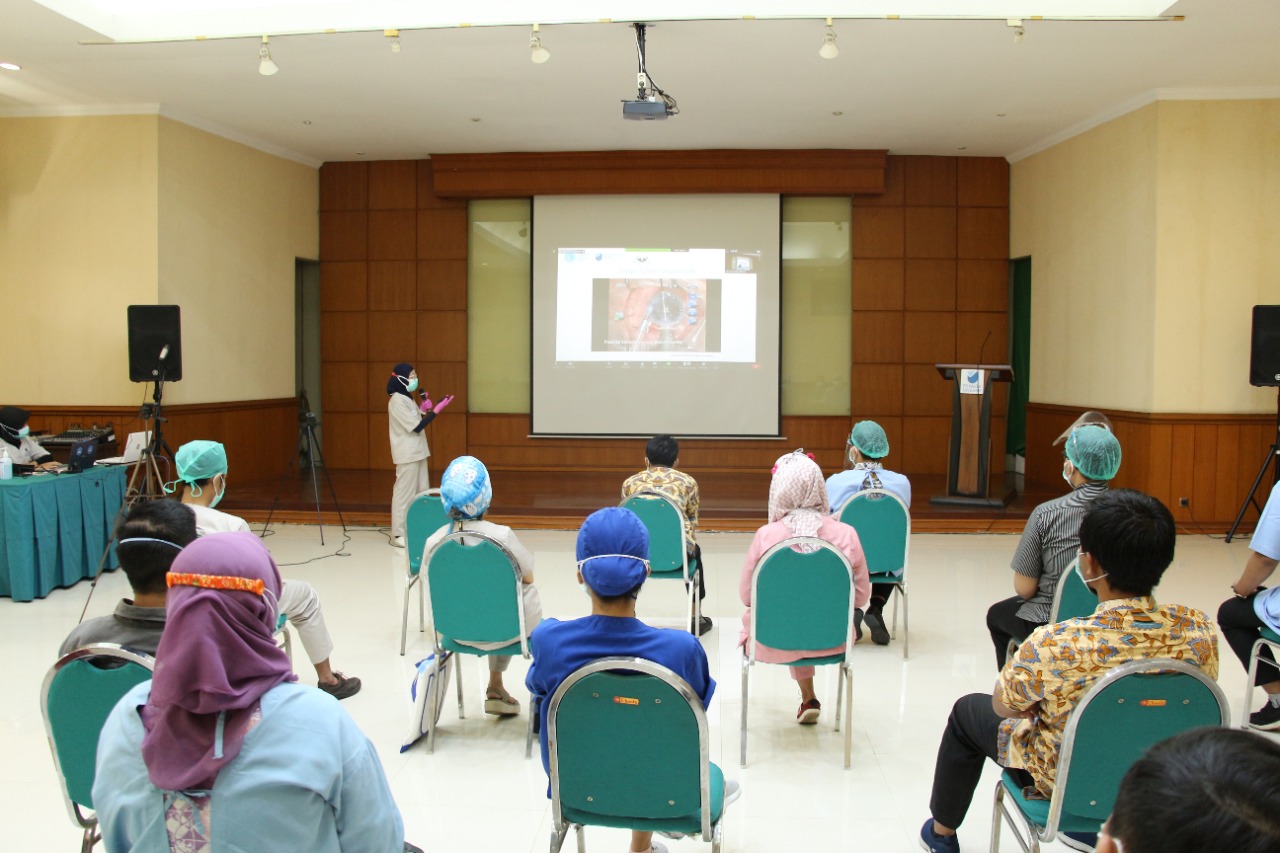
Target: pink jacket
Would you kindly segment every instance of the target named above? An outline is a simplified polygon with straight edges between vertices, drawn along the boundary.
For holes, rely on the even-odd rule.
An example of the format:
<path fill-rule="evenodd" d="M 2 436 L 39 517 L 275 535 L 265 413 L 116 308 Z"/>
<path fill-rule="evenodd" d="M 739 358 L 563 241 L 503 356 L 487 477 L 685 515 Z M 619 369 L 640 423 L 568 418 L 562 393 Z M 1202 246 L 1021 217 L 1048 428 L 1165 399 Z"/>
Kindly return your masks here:
<path fill-rule="evenodd" d="M 855 585 L 854 600 L 856 608 L 865 608 L 870 596 L 871 587 L 865 560 L 856 532 L 851 526 L 827 516 L 817 532 L 818 538 L 830 543 L 843 553 L 852 565 Z M 739 645 L 745 645 L 749 638 L 751 595 L 751 580 L 756 563 L 770 548 L 791 536 L 790 530 L 782 520 L 765 525 L 757 531 L 747 552 L 740 579 L 740 598 L 748 610 L 743 614 Z M 767 663 L 789 663 L 803 658 L 833 655 L 843 651 L 843 646 L 827 649 L 803 651 L 784 651 L 757 644 L 756 659 Z"/>

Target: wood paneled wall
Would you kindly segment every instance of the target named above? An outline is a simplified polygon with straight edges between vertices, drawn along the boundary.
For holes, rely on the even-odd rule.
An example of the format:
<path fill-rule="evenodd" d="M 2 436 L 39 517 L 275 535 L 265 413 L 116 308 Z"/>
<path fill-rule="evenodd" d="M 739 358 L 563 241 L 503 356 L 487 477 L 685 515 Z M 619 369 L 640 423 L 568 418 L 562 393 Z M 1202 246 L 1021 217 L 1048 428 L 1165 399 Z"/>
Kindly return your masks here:
<path fill-rule="evenodd" d="M 1233 521 L 1277 432 L 1273 415 L 1155 414 L 1106 410 L 1122 447 L 1122 464 L 1113 486 L 1140 490 L 1158 498 L 1168 506 L 1179 523 L 1193 528 L 1198 523 L 1217 531 Z M 1079 415 L 1083 409 L 1033 402 L 1028 405 L 1028 451 L 1026 477 L 1029 488 L 1056 488 L 1061 485 L 1062 448 L 1050 445 Z M 1259 489 L 1258 502 L 1264 502 L 1273 481 L 1268 477 Z M 1251 527 L 1258 514 L 1251 508 L 1244 517 Z M 1178 506 L 1181 497 L 1188 498 L 1189 507 Z"/>
<path fill-rule="evenodd" d="M 294 398 L 165 406 L 163 434 L 168 444 L 175 452 L 183 443 L 198 439 L 218 440 L 227 447 L 230 481 L 249 482 L 281 476 L 290 462 L 298 439 L 298 404 Z M 114 426 L 120 452 L 129 433 L 147 429 L 147 424 L 138 419 L 138 407 L 100 407 L 82 408 L 41 406 L 30 408 L 32 430 L 59 433 L 77 424 L 86 428 L 94 424 Z"/>
<path fill-rule="evenodd" d="M 633 152 L 577 152 L 569 154 L 443 155 L 419 162 L 327 163 L 321 169 L 322 348 L 326 460 L 335 468 L 389 468 L 385 384 L 394 362 L 414 362 L 428 391 L 459 395 L 452 408 L 428 428 L 437 473 L 447 460 L 469 451 L 495 469 L 632 471 L 643 454 L 636 441 L 529 439 L 528 415 L 466 415 L 467 197 L 522 197 L 533 193 L 722 192 L 771 191 L 794 195 L 848 192 L 854 199 L 851 417 L 784 417 L 785 441 L 689 440 L 701 466 L 714 470 L 768 467 L 782 451 L 804 445 L 826 469 L 838 468 L 851 422 L 870 417 L 884 424 L 893 448 L 890 465 L 911 473 L 944 473 L 948 462 L 951 386 L 936 375 L 933 363 L 976 359 L 988 332 L 985 360 L 1002 362 L 1007 351 L 1009 169 L 1003 158 L 886 157 L 883 151 L 640 152 L 662 166 L 662 186 L 634 167 Z M 993 470 L 1003 469 L 1005 389 L 997 385 L 993 424 Z"/>

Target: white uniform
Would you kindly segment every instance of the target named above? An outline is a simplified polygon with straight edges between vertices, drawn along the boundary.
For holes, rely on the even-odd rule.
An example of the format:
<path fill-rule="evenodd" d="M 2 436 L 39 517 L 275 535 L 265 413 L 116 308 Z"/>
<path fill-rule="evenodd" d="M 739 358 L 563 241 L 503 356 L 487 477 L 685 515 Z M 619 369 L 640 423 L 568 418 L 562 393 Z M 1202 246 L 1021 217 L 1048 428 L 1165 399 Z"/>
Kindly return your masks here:
<path fill-rule="evenodd" d="M 299 637 L 310 661 L 314 665 L 328 659 L 332 655 L 333 643 L 326 626 L 318 594 L 309 583 L 284 578 L 278 608 L 285 614 L 288 621 L 298 631 Z M 197 534 L 201 536 L 222 532 L 252 532 L 248 524 L 241 518 L 200 504 L 185 504 L 195 513 Z"/>
<path fill-rule="evenodd" d="M 416 496 L 429 488 L 428 460 L 430 453 L 424 431 L 414 431 L 424 417 L 411 397 L 398 393 L 389 394 L 388 408 L 390 445 L 392 460 L 396 466 L 396 476 L 391 505 L 391 530 L 394 537 L 403 537 L 405 533 L 405 520 L 409 505 Z"/>
<path fill-rule="evenodd" d="M 35 460 L 50 461 L 50 453 L 28 437 L 20 437 L 17 447 L 5 442 L 0 442 L 0 446 L 7 450 L 10 458 L 16 464 L 35 464 Z"/>

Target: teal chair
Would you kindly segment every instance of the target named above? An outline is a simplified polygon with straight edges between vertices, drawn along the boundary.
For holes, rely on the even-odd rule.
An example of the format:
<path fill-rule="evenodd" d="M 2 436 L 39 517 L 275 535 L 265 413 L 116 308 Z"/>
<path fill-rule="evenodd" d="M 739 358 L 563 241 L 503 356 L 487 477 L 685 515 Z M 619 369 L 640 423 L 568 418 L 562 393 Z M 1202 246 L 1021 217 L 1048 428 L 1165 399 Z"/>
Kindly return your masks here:
<path fill-rule="evenodd" d="M 673 579 L 685 581 L 689 598 L 689 627 L 694 636 L 698 636 L 698 625 L 701 614 L 698 590 L 701 565 L 691 570 L 688 560 L 688 547 L 684 514 L 677 503 L 668 496 L 654 492 L 641 492 L 622 500 L 620 505 L 636 514 L 648 530 L 650 538 L 650 579 Z"/>
<path fill-rule="evenodd" d="M 1094 613 L 1098 606 L 1098 596 L 1084 582 L 1076 569 L 1080 558 L 1076 557 L 1067 567 L 1059 579 L 1051 606 L 1049 623 L 1055 623 L 1078 617 L 1088 616 Z"/>
<path fill-rule="evenodd" d="M 849 659 L 855 639 L 855 610 L 853 569 L 846 557 L 831 544 L 815 537 L 793 537 L 782 541 L 764 553 L 753 569 L 751 581 L 750 640 L 743 646 L 742 671 L 741 746 L 740 765 L 746 768 L 750 669 L 756 661 L 755 641 L 775 649 L 793 651 L 844 647 L 845 651 L 834 655 L 801 659 L 786 665 L 795 666 L 839 665 L 835 730 L 839 731 L 842 702 L 852 714 L 852 676 Z M 845 724 L 844 767 L 848 769 L 851 763 L 851 725 Z M 802 545 L 816 546 L 816 550 L 804 553 L 793 548 Z"/>
<path fill-rule="evenodd" d="M 414 498 L 406 512 L 406 544 L 407 570 L 402 619 L 401 656 L 405 655 L 407 636 L 407 623 L 411 591 L 420 579 L 421 563 L 426 540 L 441 527 L 451 523 L 444 509 L 439 489 L 430 489 Z M 425 631 L 425 600 L 422 587 L 418 585 L 419 611 L 419 632 Z"/>
<path fill-rule="evenodd" d="M 281 612 L 278 616 L 274 635 L 277 646 L 281 648 L 289 659 L 292 665 L 292 644 L 291 633 L 288 628 L 287 617 L 285 613 Z"/>
<path fill-rule="evenodd" d="M 1008 817 L 1022 851 L 1034 853 L 1063 832 L 1096 833 L 1110 814 L 1121 780 L 1131 765 L 1153 745 L 1183 731 L 1197 727 L 1229 725 L 1230 714 L 1226 699 L 1216 683 L 1191 662 L 1169 659 L 1128 661 L 1106 672 L 1087 691 L 1069 715 L 1060 751 L 1053 795 L 1049 800 L 1026 800 L 1018 781 L 1007 772 L 996 785 L 990 851 L 998 853 L 1002 819 Z"/>
<path fill-rule="evenodd" d="M 1241 728 L 1248 729 L 1253 728 L 1249 721 L 1252 704 L 1253 690 L 1258 666 L 1260 662 L 1272 667 L 1280 673 L 1280 665 L 1271 660 L 1261 657 L 1260 652 L 1265 647 L 1270 647 L 1273 657 L 1280 653 L 1280 635 L 1264 626 L 1260 632 L 1260 636 L 1252 648 L 1245 690 L 1245 695 L 1242 707 Z"/>
<path fill-rule="evenodd" d="M 444 536 L 424 558 L 426 579 L 433 617 L 434 655 L 441 661 L 445 651 L 474 656 L 518 655 L 529 661 L 528 635 L 535 626 L 526 626 L 521 593 L 521 570 L 514 555 L 494 538 L 476 531 L 458 530 Z M 531 700 L 528 709 L 529 720 L 524 757 L 531 757 L 533 721 L 537 715 Z M 464 644 L 458 641 L 493 643 L 508 640 L 513 637 L 519 639 L 499 649 L 487 650 Z M 456 677 L 459 719 L 465 718 L 461 666 Z M 437 691 L 434 719 L 438 720 L 443 703 L 443 691 Z M 431 728 L 427 753 L 433 752 L 438 725 Z"/>
<path fill-rule="evenodd" d="M 874 585 L 887 585 L 898 589 L 902 602 L 904 636 L 903 659 L 909 656 L 909 623 L 907 582 L 911 521 L 908 507 L 896 494 L 884 489 L 866 489 L 851 496 L 840 509 L 839 520 L 853 527 L 857 532 L 867 563 L 870 581 Z M 896 638 L 898 599 L 894 598 L 891 636 Z"/>
<path fill-rule="evenodd" d="M 608 657 L 586 664 L 567 676 L 547 702 L 547 732 L 552 818 L 551 853 L 559 852 L 570 828 L 575 829 L 578 851 L 585 851 L 583 828 L 588 825 L 696 836 L 711 843 L 713 853 L 720 853 L 724 804 L 724 778 L 721 769 L 709 761 L 709 728 L 701 700 L 684 679 L 660 664 L 636 658 Z"/>
<path fill-rule="evenodd" d="M 101 838 L 96 815 L 88 813 L 94 809 L 91 795 L 99 736 L 109 714 L 118 702 L 129 690 L 152 677 L 154 658 L 112 644 L 92 644 L 69 652 L 55 663 L 44 679 L 41 696 L 41 707 L 51 751 L 71 818 L 83 832 L 81 853 L 88 853 Z"/>

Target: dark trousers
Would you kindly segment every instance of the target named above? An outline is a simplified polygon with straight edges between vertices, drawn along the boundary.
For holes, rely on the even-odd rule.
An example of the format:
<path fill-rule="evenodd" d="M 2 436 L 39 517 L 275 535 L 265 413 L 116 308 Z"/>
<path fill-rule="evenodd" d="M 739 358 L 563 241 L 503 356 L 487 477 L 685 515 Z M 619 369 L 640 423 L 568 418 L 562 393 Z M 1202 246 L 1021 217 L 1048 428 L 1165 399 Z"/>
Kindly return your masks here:
<path fill-rule="evenodd" d="M 700 545 L 695 544 L 693 550 L 688 554 L 689 572 L 691 576 L 698 569 L 698 596 L 700 601 L 705 599 L 705 571 L 701 571 L 703 567 L 702 565 Z"/>
<path fill-rule="evenodd" d="M 1255 594 L 1245 598 L 1230 598 L 1220 606 L 1217 619 L 1219 627 L 1231 648 L 1247 671 L 1253 646 L 1260 636 L 1260 629 L 1265 625 L 1256 614 L 1253 605 Z M 1274 664 L 1274 659 L 1269 648 L 1264 646 L 1260 651 L 1259 655 L 1262 660 L 1271 661 L 1273 665 L 1259 664 L 1254 684 L 1263 685 L 1280 680 L 1280 672 Z"/>
<path fill-rule="evenodd" d="M 965 818 L 981 776 L 986 758 L 996 762 L 999 729 L 1002 718 L 992 709 L 992 695 L 976 693 L 959 698 L 954 704 L 939 746 L 930 802 L 930 812 L 936 822 L 953 829 L 959 827 Z M 1031 775 L 1019 770 L 1014 772 L 1025 776 L 1022 785 L 1032 784 Z"/>
<path fill-rule="evenodd" d="M 994 603 L 987 612 L 987 624 L 995 649 L 998 670 L 1003 669 L 1010 640 L 1016 640 L 1019 644 L 1027 638 L 1033 630 L 1045 623 L 1026 620 L 1017 615 L 1017 610 L 1026 602 L 1019 595 Z"/>

